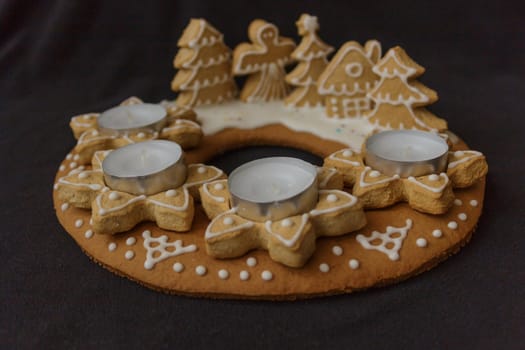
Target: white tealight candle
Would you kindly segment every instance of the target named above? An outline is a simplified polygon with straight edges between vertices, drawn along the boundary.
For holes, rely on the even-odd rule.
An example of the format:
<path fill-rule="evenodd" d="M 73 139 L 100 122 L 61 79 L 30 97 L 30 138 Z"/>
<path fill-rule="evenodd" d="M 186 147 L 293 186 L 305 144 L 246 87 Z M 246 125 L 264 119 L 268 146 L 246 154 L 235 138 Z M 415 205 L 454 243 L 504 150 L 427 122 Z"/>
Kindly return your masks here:
<path fill-rule="evenodd" d="M 412 130 L 393 130 L 375 134 L 368 138 L 365 145 L 366 149 L 365 163 L 369 166 L 387 175 L 398 175 L 402 177 L 415 176 L 420 176 L 429 174 L 442 172 L 446 167 L 448 151 L 448 145 L 442 138 L 435 134 L 427 132 Z"/>
<path fill-rule="evenodd" d="M 104 160 L 102 164 L 106 185 L 112 189 L 135 194 L 144 194 L 148 195 L 156 193 L 181 186 L 184 182 L 186 178 L 186 167 L 184 163 L 184 156 L 181 147 L 176 143 L 164 140 L 153 140 L 129 145 L 110 152 Z"/>
<path fill-rule="evenodd" d="M 239 214 L 249 219 L 258 221 L 271 220 L 276 220 L 308 211 L 314 207 L 317 201 L 318 194 L 317 185 L 317 172 L 314 166 L 300 159 L 285 157 L 272 157 L 252 161 L 237 168 L 230 174 L 228 182 L 232 200 L 232 205 L 237 208 Z"/>
<path fill-rule="evenodd" d="M 100 130 L 107 133 L 115 133 L 120 134 L 131 131 L 148 130 L 153 130 L 158 131 L 165 125 L 166 121 L 167 113 L 164 107 L 154 104 L 149 104 L 145 103 L 143 104 L 127 105 L 114 107 L 102 113 L 98 119 L 98 125 Z"/>

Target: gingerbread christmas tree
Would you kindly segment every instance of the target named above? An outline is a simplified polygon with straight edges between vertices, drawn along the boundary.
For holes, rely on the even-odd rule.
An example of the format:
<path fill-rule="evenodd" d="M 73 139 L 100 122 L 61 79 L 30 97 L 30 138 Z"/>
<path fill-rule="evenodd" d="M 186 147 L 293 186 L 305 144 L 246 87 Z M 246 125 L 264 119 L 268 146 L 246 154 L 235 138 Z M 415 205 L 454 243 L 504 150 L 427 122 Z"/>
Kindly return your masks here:
<path fill-rule="evenodd" d="M 412 60 L 401 47 L 397 46 L 389 50 L 387 54 L 373 67 L 373 72 L 381 77 L 379 83 L 367 94 L 375 103 L 375 108 L 369 113 L 368 117 L 371 122 L 383 128 L 408 129 L 417 129 L 439 131 L 447 129 L 446 121 L 434 115 L 424 107 L 437 101 L 438 97 L 436 92 L 415 80 L 424 73 L 425 69 Z"/>
<path fill-rule="evenodd" d="M 174 67 L 179 69 L 171 84 L 172 91 L 180 92 L 175 102 L 179 106 L 195 106 L 203 104 L 219 103 L 234 97 L 236 90 L 236 86 L 231 73 L 231 50 L 223 43 L 223 35 L 212 26 L 205 19 L 192 19 L 177 44 L 180 48 L 174 60 Z"/>
<path fill-rule="evenodd" d="M 302 41 L 296 49 L 292 52 L 291 57 L 299 62 L 295 69 L 286 76 L 286 80 L 290 85 L 298 87 L 285 99 L 285 104 L 297 107 L 322 105 L 323 99 L 317 92 L 317 81 L 320 75 L 328 64 L 326 57 L 333 51 L 333 47 L 329 46 L 320 39 L 316 33 L 319 28 L 317 17 L 306 14 L 302 14 L 296 23 L 299 35 L 303 37 Z"/>
<path fill-rule="evenodd" d="M 375 40 L 369 40 L 362 47 L 358 42 L 352 41 L 345 43 L 338 51 L 325 69 L 319 77 L 317 84 L 319 94 L 324 97 L 326 114 L 329 117 L 340 118 L 357 117 L 361 117 L 372 109 L 372 104 L 370 98 L 366 95 L 375 85 L 378 80 L 378 76 L 372 72 L 373 66 L 377 63 L 381 56 L 381 46 L 379 42 Z"/>
<path fill-rule="evenodd" d="M 241 43 L 234 49 L 233 56 L 233 75 L 249 75 L 241 92 L 240 99 L 247 102 L 268 101 L 282 99 L 288 94 L 288 87 L 285 81 L 285 75 L 284 66 L 291 62 L 291 53 L 295 48 L 295 44 L 292 39 L 279 36 L 278 28 L 273 24 L 260 19 L 253 20 L 248 29 L 248 33 L 251 43 Z"/>

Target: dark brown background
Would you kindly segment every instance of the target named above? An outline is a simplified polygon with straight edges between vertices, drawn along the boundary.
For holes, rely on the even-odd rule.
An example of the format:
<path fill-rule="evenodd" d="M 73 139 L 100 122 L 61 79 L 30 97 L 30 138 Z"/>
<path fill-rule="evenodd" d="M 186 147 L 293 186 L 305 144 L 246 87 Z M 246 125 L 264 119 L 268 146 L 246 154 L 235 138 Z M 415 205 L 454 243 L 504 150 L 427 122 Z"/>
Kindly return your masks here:
<path fill-rule="evenodd" d="M 524 245 L 525 202 L 524 177 L 525 12 L 521 2 L 393 1 L 176 1 L 143 2 L 123 1 L 40 1 L 0 0 L 0 76 L 1 212 L 0 348 L 197 348 L 411 348 L 523 348 L 525 302 Z M 171 65 L 177 40 L 190 17 L 205 17 L 225 34 L 226 43 L 232 46 L 247 39 L 246 27 L 257 16 L 277 23 L 283 34 L 297 38 L 294 22 L 303 11 L 318 15 L 324 40 L 337 47 L 347 40 L 379 39 L 385 49 L 400 43 L 414 59 L 429 69 L 421 81 L 439 92 L 441 99 L 431 110 L 448 120 L 450 129 L 462 136 L 472 148 L 485 152 L 490 165 L 484 214 L 471 243 L 455 256 L 428 273 L 394 286 L 350 295 L 294 302 L 217 301 L 162 295 L 111 274 L 90 261 L 56 221 L 51 196 L 53 181 L 58 165 L 75 143 L 68 126 L 70 116 L 109 108 L 132 94 L 151 102 L 174 97 L 168 86 L 175 72 Z M 246 151 L 216 159 L 216 163 L 229 169 L 254 155 Z M 257 150 L 261 155 L 284 151 L 267 148 Z"/>

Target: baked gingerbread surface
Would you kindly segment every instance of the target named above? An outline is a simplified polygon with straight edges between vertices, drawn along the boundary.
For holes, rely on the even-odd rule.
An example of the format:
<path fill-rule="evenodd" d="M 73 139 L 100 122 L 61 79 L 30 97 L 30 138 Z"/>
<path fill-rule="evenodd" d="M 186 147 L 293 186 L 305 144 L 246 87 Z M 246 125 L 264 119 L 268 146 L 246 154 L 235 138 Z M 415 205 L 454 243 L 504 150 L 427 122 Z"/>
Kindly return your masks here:
<path fill-rule="evenodd" d="M 230 259 L 214 259 L 205 252 L 204 233 L 209 222 L 199 202 L 195 206 L 195 218 L 190 232 L 180 233 L 163 230 L 153 223 L 144 222 L 127 232 L 114 235 L 94 234 L 90 223 L 91 210 L 75 208 L 60 201 L 54 190 L 54 204 L 58 218 L 65 229 L 89 257 L 109 270 L 153 289 L 169 293 L 224 298 L 293 299 L 350 292 L 395 283 L 427 270 L 457 251 L 468 242 L 476 226 L 482 210 L 485 183 L 484 179 L 465 189 L 455 189 L 454 206 L 444 215 L 432 215 L 418 212 L 404 202 L 382 209 L 366 210 L 367 225 L 358 231 L 338 237 L 324 237 L 317 240 L 315 253 L 302 268 L 286 267 L 270 259 L 266 251 L 252 251 L 242 257 Z M 309 133 L 297 133 L 280 125 L 267 125 L 262 127 L 246 130 L 229 128 L 204 137 L 202 142 L 209 147 L 199 147 L 186 153 L 188 163 L 199 163 L 208 161 L 216 154 L 227 150 L 255 144 L 282 145 L 299 148 L 322 157 L 347 146 L 334 141 L 328 141 Z M 69 154 L 63 162 L 57 174 L 57 179 L 70 172 L 74 154 Z M 452 150 L 467 149 L 466 143 L 458 140 Z M 396 253 L 399 259 L 391 259 Z"/>

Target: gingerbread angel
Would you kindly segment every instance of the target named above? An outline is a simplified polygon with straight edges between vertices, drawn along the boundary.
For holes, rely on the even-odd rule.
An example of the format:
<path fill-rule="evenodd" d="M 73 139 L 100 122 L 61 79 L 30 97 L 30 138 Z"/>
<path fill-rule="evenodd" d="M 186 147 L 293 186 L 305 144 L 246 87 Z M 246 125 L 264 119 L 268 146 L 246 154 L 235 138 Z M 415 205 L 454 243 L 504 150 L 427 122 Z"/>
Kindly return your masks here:
<path fill-rule="evenodd" d="M 295 48 L 295 44 L 292 39 L 279 36 L 279 29 L 273 24 L 260 19 L 252 21 L 247 32 L 252 43 L 241 43 L 234 49 L 233 56 L 233 65 L 232 69 L 234 75 L 249 75 L 239 97 L 245 102 L 266 101 L 276 100 L 284 98 L 288 92 L 288 88 L 285 79 L 285 73 L 284 66 L 291 62 L 291 53 Z"/>

